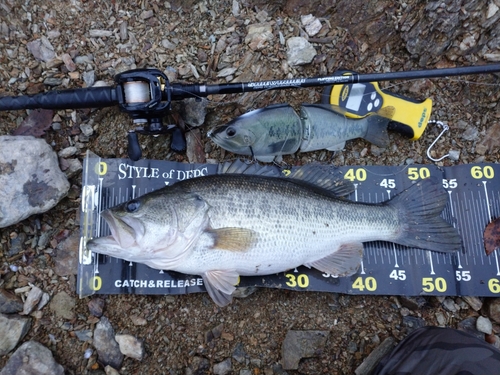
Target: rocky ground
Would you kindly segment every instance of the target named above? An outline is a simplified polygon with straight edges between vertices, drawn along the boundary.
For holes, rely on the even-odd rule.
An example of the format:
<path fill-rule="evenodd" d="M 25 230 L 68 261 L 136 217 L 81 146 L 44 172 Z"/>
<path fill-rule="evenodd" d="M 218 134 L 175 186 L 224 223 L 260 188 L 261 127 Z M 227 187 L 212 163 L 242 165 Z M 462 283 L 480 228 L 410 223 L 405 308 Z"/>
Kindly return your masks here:
<path fill-rule="evenodd" d="M 31 134 L 45 139 L 60 156 L 60 165 L 69 177 L 70 186 L 65 198 L 53 209 L 0 229 L 0 332 L 8 326 L 12 335 L 4 339 L 0 367 L 4 367 L 22 342 L 37 341 L 42 347 L 27 342 L 19 350 L 49 358 L 43 347 L 49 348 L 57 364 L 51 373 L 86 374 L 102 374 L 106 365 L 111 365 L 122 374 L 261 374 L 304 373 L 351 374 L 385 338 L 400 340 L 418 325 L 437 325 L 471 330 L 498 346 L 500 329 L 499 298 L 462 298 L 359 296 L 263 289 L 223 309 L 217 307 L 203 294 L 179 296 L 107 296 L 79 299 L 75 292 L 81 182 L 80 163 L 88 149 L 103 157 L 126 157 L 126 132 L 133 127 L 131 119 L 114 107 L 96 110 L 58 110 L 41 117 L 27 110 L 0 112 L 0 135 Z M 208 83 L 242 82 L 327 75 L 342 67 L 365 73 L 485 64 L 500 61 L 500 2 L 453 0 L 422 2 L 416 0 L 352 1 L 294 0 L 269 2 L 257 0 L 212 1 L 118 1 L 101 2 L 73 0 L 66 2 L 0 0 L 0 96 L 38 93 L 48 90 L 85 87 L 112 83 L 115 74 L 134 68 L 160 68 L 173 82 Z M 437 165 L 452 165 L 484 161 L 497 163 L 500 159 L 500 77 L 489 75 L 383 83 L 391 91 L 420 100 L 429 97 L 434 101 L 432 118 L 447 123 L 451 129 L 433 148 L 436 157 L 453 152 L 454 160 L 446 158 Z M 208 99 L 204 124 L 194 129 L 182 109 L 192 104 L 175 103 L 167 121 L 189 130 L 187 154 L 171 152 L 169 136 L 140 137 L 145 158 L 196 162 L 232 160 L 235 156 L 222 150 L 206 139 L 207 130 L 254 108 L 287 102 L 295 106 L 319 101 L 321 88 L 214 96 Z M 363 140 L 349 141 L 342 153 L 322 151 L 285 157 L 284 162 L 295 165 L 316 161 L 337 165 L 401 165 L 407 163 L 432 164 L 424 152 L 440 131 L 430 124 L 423 137 L 414 143 L 392 132 L 390 148 L 381 151 Z M 320 331 L 305 339 L 313 348 L 311 353 L 294 354 L 305 357 L 295 369 L 283 363 L 293 355 L 284 343 L 301 339 L 286 335 L 295 331 Z M 292 37 L 303 37 L 314 50 L 299 65 L 290 54 Z M 311 14 L 318 27 L 305 25 L 301 17 Z M 13 369 L 5 367 L 1 374 L 11 374 Z M 31 126 L 24 121 L 31 116 Z"/>

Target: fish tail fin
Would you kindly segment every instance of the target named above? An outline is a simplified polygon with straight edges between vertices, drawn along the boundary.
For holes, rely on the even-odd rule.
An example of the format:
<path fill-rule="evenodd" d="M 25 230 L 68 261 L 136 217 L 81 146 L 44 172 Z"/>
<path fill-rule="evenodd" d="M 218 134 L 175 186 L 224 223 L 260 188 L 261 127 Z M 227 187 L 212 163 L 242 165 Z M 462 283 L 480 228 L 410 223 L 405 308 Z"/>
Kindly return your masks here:
<path fill-rule="evenodd" d="M 443 209 L 447 202 L 447 193 L 438 182 L 437 178 L 428 178 L 423 180 L 396 196 L 388 202 L 389 205 L 396 208 L 399 214 L 399 219 L 403 226 L 400 236 L 394 242 L 407 246 L 420 248 L 440 252 L 452 252 L 462 250 L 462 240 L 457 230 L 440 216 Z"/>
<path fill-rule="evenodd" d="M 363 138 L 373 144 L 379 147 L 385 148 L 389 146 L 390 141 L 388 136 L 388 132 L 387 128 L 389 123 L 391 119 L 374 114 L 366 117 L 364 120 L 367 121 L 367 128 L 365 136 Z"/>

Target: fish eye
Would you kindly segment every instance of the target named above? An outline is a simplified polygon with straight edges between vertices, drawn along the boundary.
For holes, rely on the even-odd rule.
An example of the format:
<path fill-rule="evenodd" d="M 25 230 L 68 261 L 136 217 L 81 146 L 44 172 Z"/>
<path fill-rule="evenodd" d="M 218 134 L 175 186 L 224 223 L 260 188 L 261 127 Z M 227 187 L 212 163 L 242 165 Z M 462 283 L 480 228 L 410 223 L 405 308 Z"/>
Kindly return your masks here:
<path fill-rule="evenodd" d="M 140 202 L 136 200 L 132 200 L 128 202 L 125 207 L 126 211 L 130 213 L 134 212 L 138 210 L 140 206 Z"/>
<path fill-rule="evenodd" d="M 234 137 L 236 134 L 236 130 L 234 128 L 230 127 L 226 129 L 226 135 L 229 137 Z"/>

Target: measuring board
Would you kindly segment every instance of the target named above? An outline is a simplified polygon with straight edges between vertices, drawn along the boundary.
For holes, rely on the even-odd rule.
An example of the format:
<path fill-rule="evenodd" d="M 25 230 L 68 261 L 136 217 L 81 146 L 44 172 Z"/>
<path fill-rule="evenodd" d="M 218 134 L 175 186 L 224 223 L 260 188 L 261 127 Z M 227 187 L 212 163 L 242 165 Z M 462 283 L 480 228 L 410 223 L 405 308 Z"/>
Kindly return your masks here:
<path fill-rule="evenodd" d="M 270 276 L 241 277 L 240 286 L 274 287 L 298 290 L 335 292 L 351 294 L 402 295 L 445 295 L 500 296 L 500 250 L 496 249 L 491 255 L 486 255 L 483 242 L 483 230 L 492 220 L 500 216 L 500 164 L 469 164 L 441 168 L 431 165 L 387 166 L 360 166 L 328 167 L 331 173 L 341 179 L 348 179 L 354 184 L 355 190 L 348 198 L 354 201 L 376 203 L 386 201 L 425 177 L 436 176 L 448 193 L 449 200 L 442 214 L 443 218 L 457 228 L 463 240 L 464 252 L 451 254 L 439 253 L 382 242 L 365 243 L 364 257 L 360 268 L 354 276 L 339 278 L 304 267 Z M 104 159 L 88 154 L 84 164 L 81 216 L 81 237 L 79 255 L 78 288 L 81 297 L 93 294 L 181 294 L 205 291 L 201 277 L 153 269 L 147 266 L 93 253 L 87 250 L 85 244 L 89 239 L 110 234 L 109 228 L 100 215 L 100 211 L 183 179 L 218 173 L 218 164 L 192 164 L 151 160 L 133 162 L 128 159 Z M 283 172 L 276 166 L 267 166 L 278 176 Z"/>

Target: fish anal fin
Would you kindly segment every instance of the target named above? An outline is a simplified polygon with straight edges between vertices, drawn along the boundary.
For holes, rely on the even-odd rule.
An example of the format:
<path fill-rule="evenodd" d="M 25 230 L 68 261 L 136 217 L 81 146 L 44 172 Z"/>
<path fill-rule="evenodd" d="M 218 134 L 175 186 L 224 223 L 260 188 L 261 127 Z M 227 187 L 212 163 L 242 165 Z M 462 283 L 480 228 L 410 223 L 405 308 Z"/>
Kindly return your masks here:
<path fill-rule="evenodd" d="M 207 230 L 213 237 L 214 242 L 212 247 L 219 250 L 224 250 L 236 252 L 247 252 L 255 242 L 257 237 L 257 233 L 250 229 L 234 227 L 223 227 L 225 228 L 211 229 Z"/>
<path fill-rule="evenodd" d="M 236 271 L 228 270 L 212 270 L 204 273 L 202 276 L 206 290 L 214 302 L 219 306 L 224 307 L 232 302 L 232 294 L 236 289 L 235 285 L 239 284 L 239 275 Z"/>
<path fill-rule="evenodd" d="M 363 244 L 360 242 L 355 242 L 351 243 L 342 244 L 337 251 L 319 260 L 306 264 L 306 265 L 317 269 L 322 272 L 335 276 L 343 277 L 352 275 L 358 270 L 363 256 Z"/>

